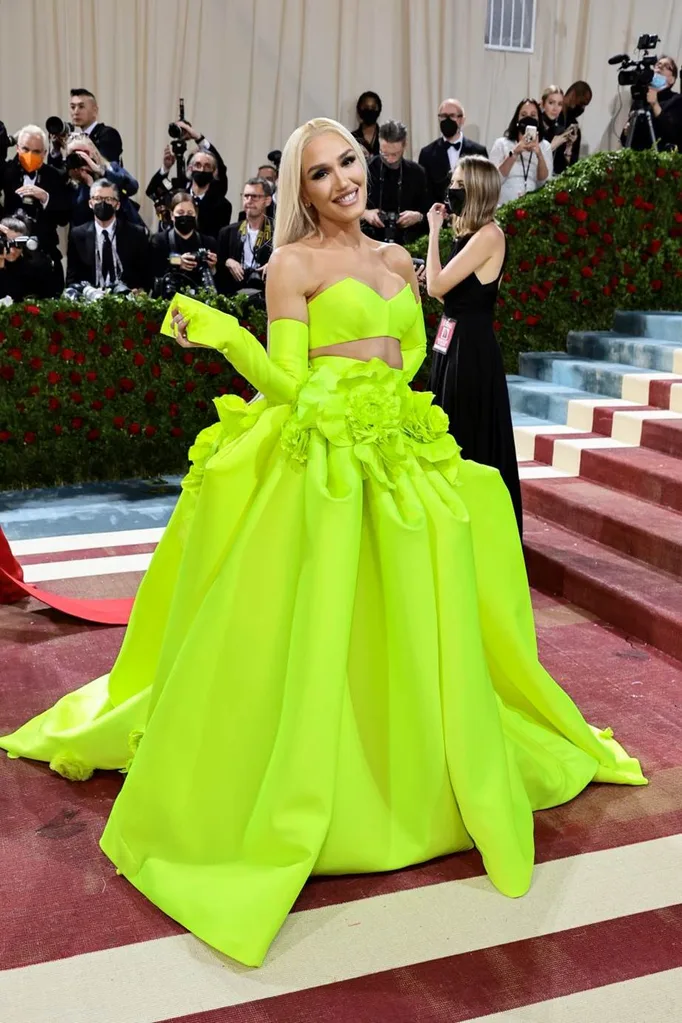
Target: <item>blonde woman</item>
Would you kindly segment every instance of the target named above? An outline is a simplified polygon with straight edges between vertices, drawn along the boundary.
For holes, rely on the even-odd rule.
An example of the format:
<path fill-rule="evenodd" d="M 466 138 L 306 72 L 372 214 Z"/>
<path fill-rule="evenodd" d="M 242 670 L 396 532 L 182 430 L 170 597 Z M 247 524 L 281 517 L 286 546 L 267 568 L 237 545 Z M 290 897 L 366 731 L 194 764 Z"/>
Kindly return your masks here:
<path fill-rule="evenodd" d="M 359 222 L 366 203 L 366 165 L 358 142 L 338 123 L 320 117 L 296 129 L 283 150 L 276 231 L 267 280 L 269 352 L 234 318 L 181 295 L 174 300 L 164 326 L 185 350 L 199 344 L 223 353 L 264 395 L 250 405 L 233 395 L 216 399 L 219 421 L 198 436 L 181 498 L 140 589 L 126 637 L 114 669 L 0 742 L 11 754 L 43 759 L 69 778 L 86 778 L 96 767 L 128 771 L 100 843 L 121 874 L 164 911 L 225 954 L 258 966 L 310 875 L 393 870 L 477 845 L 492 881 L 508 896 L 522 895 L 530 884 L 533 862 L 533 810 L 569 800 L 593 779 L 643 784 L 640 768 L 607 733 L 594 731 L 538 663 L 522 553 L 509 498 L 497 471 L 461 460 L 443 412 L 408 387 L 426 352 L 424 325 L 411 258 L 403 248 L 364 237 Z"/>
<path fill-rule="evenodd" d="M 522 503 L 511 416 L 503 362 L 493 327 L 494 310 L 506 255 L 505 235 L 494 219 L 500 191 L 500 173 L 492 162 L 481 156 L 464 157 L 454 170 L 448 196 L 453 222 L 454 243 L 447 264 L 442 268 L 439 251 L 439 237 L 446 213 L 446 207 L 437 203 L 428 214 L 430 232 L 426 268 L 427 292 L 442 301 L 444 306 L 443 329 L 452 328 L 448 345 L 438 345 L 433 355 L 429 387 L 435 393 L 435 400 L 448 415 L 451 431 L 460 445 L 463 458 L 498 468 L 510 492 L 520 534 L 522 530 Z"/>
<path fill-rule="evenodd" d="M 558 121 L 563 112 L 564 104 L 564 92 L 557 85 L 550 85 L 543 91 L 541 99 L 541 114 L 545 140 L 550 144 L 552 152 L 569 141 L 575 131 L 569 128 L 562 132 L 559 126 Z"/>
<path fill-rule="evenodd" d="M 68 182 L 72 186 L 70 190 L 72 207 L 70 220 L 71 226 L 77 226 L 92 220 L 92 212 L 89 205 L 90 187 L 95 181 L 103 177 L 118 187 L 121 198 L 120 217 L 133 223 L 143 225 L 143 221 L 138 212 L 139 207 L 130 198 L 138 192 L 139 185 L 136 179 L 117 162 L 108 161 L 99 151 L 88 135 L 84 133 L 73 133 L 67 140 L 64 163 Z"/>

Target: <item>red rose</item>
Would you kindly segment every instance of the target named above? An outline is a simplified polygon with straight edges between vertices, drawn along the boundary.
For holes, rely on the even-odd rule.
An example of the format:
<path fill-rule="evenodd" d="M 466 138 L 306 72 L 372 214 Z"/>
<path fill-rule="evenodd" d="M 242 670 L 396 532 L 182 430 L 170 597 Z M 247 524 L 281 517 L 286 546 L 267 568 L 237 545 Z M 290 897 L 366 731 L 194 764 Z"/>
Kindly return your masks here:
<path fill-rule="evenodd" d="M 509 236 L 514 236 L 517 234 L 517 230 L 514 224 L 509 224 L 506 229 Z"/>
<path fill-rule="evenodd" d="M 662 246 L 662 242 L 658 239 L 655 239 L 650 243 L 649 250 L 650 253 L 655 256 L 660 250 Z"/>
<path fill-rule="evenodd" d="M 109 401 L 116 397 L 117 392 L 112 386 L 106 387 L 104 392 L 105 396 Z"/>
<path fill-rule="evenodd" d="M 519 264 L 518 268 L 520 272 L 529 272 L 531 268 L 531 264 L 528 260 L 524 260 Z"/>
<path fill-rule="evenodd" d="M 53 396 L 48 399 L 48 407 L 50 411 L 57 411 L 61 406 L 61 402 L 59 398 Z"/>
<path fill-rule="evenodd" d="M 516 208 L 515 213 L 516 219 L 521 220 L 526 219 L 528 214 L 526 210 L 522 208 Z"/>
<path fill-rule="evenodd" d="M 12 348 L 7 352 L 8 356 L 18 362 L 22 361 L 22 353 L 20 349 L 16 348 Z"/>
<path fill-rule="evenodd" d="M 172 358 L 173 352 L 171 347 L 167 345 L 162 345 L 160 351 L 161 358 L 168 359 Z"/>
<path fill-rule="evenodd" d="M 613 237 L 610 233 L 605 233 L 602 237 L 602 239 L 606 245 L 611 245 L 613 242 Z"/>
<path fill-rule="evenodd" d="M 73 310 L 73 309 L 69 311 L 69 317 L 74 320 L 80 320 L 82 316 L 81 312 L 78 310 Z"/>
<path fill-rule="evenodd" d="M 152 425 L 146 425 L 144 431 L 145 437 L 150 437 L 154 436 L 156 432 L 156 428 Z"/>
<path fill-rule="evenodd" d="M 97 372 L 95 371 L 88 371 L 86 374 L 86 379 L 90 382 L 94 382 L 97 378 Z"/>
<path fill-rule="evenodd" d="M 584 222 L 588 220 L 588 213 L 583 209 L 575 209 L 572 215 L 577 222 Z"/>
<path fill-rule="evenodd" d="M 35 305 L 26 305 L 24 308 L 26 312 L 34 316 L 40 315 L 40 308 Z"/>
<path fill-rule="evenodd" d="M 110 345 L 105 343 L 100 346 L 99 350 L 101 357 L 108 357 L 112 354 L 112 349 Z"/>
<path fill-rule="evenodd" d="M 206 374 L 208 370 L 207 364 L 201 361 L 195 364 L 195 368 L 197 373 L 202 374 Z"/>
<path fill-rule="evenodd" d="M 70 398 L 74 403 L 79 404 L 83 402 L 82 396 L 79 391 L 75 391 L 70 393 Z"/>
<path fill-rule="evenodd" d="M 601 230 L 600 224 L 595 221 L 593 221 L 588 224 L 588 231 L 593 235 L 599 235 Z"/>
<path fill-rule="evenodd" d="M 0 433 L 0 443 L 4 443 L 10 440 L 12 436 L 11 432 L 3 429 Z"/>
<path fill-rule="evenodd" d="M 215 376 L 221 374 L 224 366 L 220 363 L 215 361 L 211 361 L 208 366 L 208 371 L 210 375 Z"/>
<path fill-rule="evenodd" d="M 58 344 L 62 341 L 64 337 L 63 333 L 59 330 L 55 330 L 50 333 L 50 338 L 53 343 Z"/>
<path fill-rule="evenodd" d="M 544 265 L 545 261 L 545 256 L 541 254 L 537 256 L 536 257 L 535 262 L 536 266 L 540 266 Z"/>
<path fill-rule="evenodd" d="M 194 353 L 191 351 L 185 351 L 182 356 L 182 359 L 185 365 L 190 365 L 194 362 Z M 433 313 L 428 315 L 433 316 Z M 427 323 L 429 318 L 427 317 Z"/>
<path fill-rule="evenodd" d="M 39 357 L 33 357 L 30 361 L 31 368 L 35 370 L 40 370 L 43 364 L 43 360 Z"/>
<path fill-rule="evenodd" d="M 589 208 L 595 205 L 596 201 L 597 200 L 593 197 L 585 197 L 583 201 L 584 206 Z"/>
<path fill-rule="evenodd" d="M 555 235 L 555 239 L 559 245 L 567 245 L 569 242 L 569 237 L 566 233 L 562 232 L 557 232 Z"/>
<path fill-rule="evenodd" d="M 53 315 L 54 320 L 58 323 L 63 323 L 67 320 L 68 316 L 66 312 L 62 310 L 57 310 Z"/>
<path fill-rule="evenodd" d="M 147 337 L 144 337 L 142 341 L 142 345 L 148 348 L 151 344 L 151 338 Z"/>
<path fill-rule="evenodd" d="M 528 299 L 529 299 L 529 295 L 527 291 L 525 291 L 521 293 L 519 297 L 521 302 L 526 303 L 527 303 Z"/>
<path fill-rule="evenodd" d="M 33 331 L 27 328 L 23 331 L 21 336 L 24 341 L 29 342 L 33 337 Z"/>
<path fill-rule="evenodd" d="M 3 380 L 10 381 L 14 378 L 15 372 L 14 368 L 10 366 L 4 366 L 0 368 L 0 376 Z"/>
<path fill-rule="evenodd" d="M 594 267 L 596 267 L 600 264 L 601 260 L 601 257 L 597 254 L 593 255 L 590 260 L 590 265 Z"/>
<path fill-rule="evenodd" d="M 127 329 L 127 321 L 123 320 L 118 321 L 118 326 L 122 329 Z"/>
<path fill-rule="evenodd" d="M 81 352 L 80 352 L 76 354 L 75 360 L 76 364 L 81 365 L 83 365 L 85 361 L 85 355 Z"/>
<path fill-rule="evenodd" d="M 541 321 L 541 317 L 534 315 L 528 315 L 526 318 L 526 324 L 530 326 L 535 326 Z"/>
<path fill-rule="evenodd" d="M 506 283 L 510 283 L 512 279 L 511 273 L 507 272 L 503 275 L 503 281 Z M 437 322 L 437 318 L 438 317 L 434 316 L 434 326 Z"/>
<path fill-rule="evenodd" d="M 82 377 L 80 373 L 76 371 L 72 371 L 70 375 L 70 380 L 72 384 L 77 385 L 82 382 Z"/>
<path fill-rule="evenodd" d="M 588 237 L 588 230 L 584 227 L 579 227 L 576 231 L 576 235 L 579 237 L 583 238 Z"/>
<path fill-rule="evenodd" d="M 635 285 L 631 283 L 628 283 L 626 287 L 627 291 L 632 294 L 636 293 L 637 289 Z"/>
<path fill-rule="evenodd" d="M 145 319 L 144 313 L 138 310 L 135 314 L 135 317 L 138 323 L 143 323 Z"/>
<path fill-rule="evenodd" d="M 48 347 L 48 353 L 51 355 L 57 355 L 59 352 L 59 345 L 55 343 L 51 343 Z"/>
<path fill-rule="evenodd" d="M 156 394 L 153 390 L 148 390 L 144 396 L 144 401 L 148 404 L 153 404 L 156 400 Z"/>
<path fill-rule="evenodd" d="M 610 285 L 605 285 L 602 290 L 604 295 L 608 297 L 612 294 L 612 289 Z"/>
<path fill-rule="evenodd" d="M 196 408 L 203 411 L 207 409 L 207 404 L 205 400 L 201 399 L 195 402 Z M 227 393 L 227 389 L 226 389 L 221 393 Z"/>
<path fill-rule="evenodd" d="M 659 279 L 653 279 L 650 284 L 652 290 L 657 291 L 661 290 L 663 286 L 663 281 Z"/>
<path fill-rule="evenodd" d="M 83 419 L 80 417 L 74 417 L 71 421 L 71 427 L 75 430 L 80 430 L 83 425 Z"/>
<path fill-rule="evenodd" d="M 173 426 L 170 431 L 172 437 L 181 437 L 183 434 L 183 429 L 177 426 Z"/>
<path fill-rule="evenodd" d="M 566 191 L 560 191 L 555 194 L 555 203 L 561 205 L 567 205 L 570 201 L 570 194 Z"/>
<path fill-rule="evenodd" d="M 140 367 L 145 364 L 145 356 L 141 353 L 137 352 L 134 356 L 133 361 L 135 366 Z"/>
<path fill-rule="evenodd" d="M 146 332 L 152 334 L 157 334 L 159 329 L 159 324 L 152 321 L 148 321 L 145 326 Z"/>
<path fill-rule="evenodd" d="M 520 309 L 516 309 L 513 314 L 513 319 L 518 322 L 519 321 L 523 319 L 523 314 Z"/>
<path fill-rule="evenodd" d="M 627 200 L 622 196 L 616 195 L 613 200 L 614 205 L 618 207 L 624 206 Z"/>
<path fill-rule="evenodd" d="M 22 317 L 18 314 L 13 314 L 10 318 L 9 322 L 11 326 L 16 328 L 22 325 Z"/>
<path fill-rule="evenodd" d="M 126 393 L 130 393 L 135 387 L 135 383 L 133 379 L 127 378 L 121 378 L 119 381 L 119 389 Z"/>
<path fill-rule="evenodd" d="M 196 384 L 192 381 L 187 381 L 184 386 L 185 392 L 188 393 L 192 393 L 196 388 Z"/>
<path fill-rule="evenodd" d="M 154 364 L 151 369 L 152 376 L 156 378 L 160 377 L 161 373 L 161 368 L 159 364 Z"/>
<path fill-rule="evenodd" d="M 34 385 L 29 388 L 28 394 L 31 396 L 34 396 L 40 393 L 40 389 L 38 385 Z"/>
<path fill-rule="evenodd" d="M 62 434 L 63 430 L 62 426 L 59 424 L 54 424 L 52 428 L 53 428 L 54 433 L 58 436 Z"/>
<path fill-rule="evenodd" d="M 87 332 L 87 339 L 88 343 L 93 343 L 97 335 L 95 330 L 91 327 Z"/>
<path fill-rule="evenodd" d="M 99 439 L 100 435 L 101 435 L 99 429 L 95 428 L 91 428 L 87 435 L 87 440 L 92 441 Z"/>
<path fill-rule="evenodd" d="M 24 444 L 32 444 L 36 442 L 37 437 L 35 433 L 31 431 L 27 431 L 24 435 Z"/>
<path fill-rule="evenodd" d="M 171 418 L 177 417 L 179 413 L 179 405 L 176 403 L 171 403 L 169 407 L 169 414 Z"/>
<path fill-rule="evenodd" d="M 103 328 L 103 332 L 108 335 L 110 335 L 112 331 L 112 327 L 110 324 L 106 324 Z"/>
<path fill-rule="evenodd" d="M 56 385 L 61 379 L 61 374 L 51 370 L 48 374 L 48 382 L 52 385 Z"/>
<path fill-rule="evenodd" d="M 583 266 L 580 272 L 582 276 L 586 278 L 592 278 L 594 273 L 592 268 L 588 266 Z"/>
<path fill-rule="evenodd" d="M 141 428 L 140 424 L 136 422 L 131 422 L 128 428 L 128 432 L 132 435 L 136 435 L 141 432 Z"/>
<path fill-rule="evenodd" d="M 131 338 L 123 338 L 122 344 L 124 349 L 130 351 L 135 347 L 134 342 Z"/>
<path fill-rule="evenodd" d="M 104 406 L 102 401 L 98 399 L 94 399 L 91 404 L 91 408 L 96 411 L 102 410 Z"/>
<path fill-rule="evenodd" d="M 219 385 L 218 390 L 218 394 L 221 396 L 230 393 L 229 388 L 224 385 Z M 197 406 L 199 405 L 198 401 L 197 403 L 196 402 Z"/>
<path fill-rule="evenodd" d="M 125 421 L 124 417 L 118 416 L 113 418 L 113 426 L 117 429 L 122 429 L 125 425 Z"/>
<path fill-rule="evenodd" d="M 664 168 L 662 167 L 657 167 L 656 172 L 656 177 L 660 179 L 662 179 L 666 177 L 666 172 Z"/>
<path fill-rule="evenodd" d="M 61 356 L 64 361 L 69 361 L 74 358 L 76 353 L 73 349 L 67 348 L 62 350 Z"/>

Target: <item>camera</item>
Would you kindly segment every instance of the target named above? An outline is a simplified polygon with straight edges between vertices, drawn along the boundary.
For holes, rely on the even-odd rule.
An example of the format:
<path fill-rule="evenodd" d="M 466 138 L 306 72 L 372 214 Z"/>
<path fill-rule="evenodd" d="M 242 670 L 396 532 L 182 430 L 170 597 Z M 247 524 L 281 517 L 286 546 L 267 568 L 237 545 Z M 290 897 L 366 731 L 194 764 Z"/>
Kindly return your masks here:
<path fill-rule="evenodd" d="M 65 162 L 65 168 L 69 171 L 87 167 L 86 161 L 85 161 L 80 153 L 75 150 L 67 155 Z"/>
<path fill-rule="evenodd" d="M 202 287 L 207 290 L 214 291 L 215 286 L 208 258 L 210 254 L 210 250 L 203 248 L 198 248 L 194 254 Z"/>
<path fill-rule="evenodd" d="M 398 222 L 399 214 L 396 212 L 379 211 L 379 216 L 384 226 L 384 233 L 383 242 L 393 242 L 396 240 L 398 231 Z"/>
<path fill-rule="evenodd" d="M 638 60 L 632 60 L 628 54 L 619 54 L 609 59 L 608 63 L 612 65 L 620 65 L 618 76 L 618 85 L 625 87 L 630 87 L 633 99 L 643 104 L 646 99 L 646 94 L 654 75 L 654 66 L 658 59 L 656 55 L 650 55 L 648 51 L 655 48 L 661 40 L 658 35 L 642 34 L 638 40 L 636 49 L 643 54 Z"/>
<path fill-rule="evenodd" d="M 170 145 L 175 159 L 176 167 L 176 175 L 173 180 L 173 185 L 176 190 L 185 186 L 186 177 L 185 166 L 185 156 L 187 149 L 187 142 L 184 131 L 177 123 L 171 122 L 168 126 L 168 134 L 171 140 Z M 185 113 L 184 99 L 181 97 L 178 103 L 178 120 L 187 123 Z"/>
<path fill-rule="evenodd" d="M 28 235 L 11 238 L 6 235 L 0 231 L 0 255 L 12 249 L 26 250 L 30 252 L 36 251 L 39 245 L 37 237 Z"/>
<path fill-rule="evenodd" d="M 274 165 L 278 172 L 279 172 L 280 165 L 282 156 L 282 152 L 279 150 L 273 150 L 268 153 L 267 156 L 268 161 Z"/>
<path fill-rule="evenodd" d="M 45 124 L 46 131 L 52 136 L 63 136 L 71 133 L 74 131 L 74 127 L 73 123 L 62 120 L 58 115 L 47 117 Z"/>
<path fill-rule="evenodd" d="M 124 283 L 120 281 L 110 287 L 104 288 L 99 288 L 92 285 L 89 282 L 83 281 L 66 288 L 63 293 L 64 297 L 72 301 L 84 301 L 90 303 L 94 302 L 102 298 L 106 295 L 110 295 L 116 297 L 127 297 L 133 300 L 136 299 L 130 288 Z"/>

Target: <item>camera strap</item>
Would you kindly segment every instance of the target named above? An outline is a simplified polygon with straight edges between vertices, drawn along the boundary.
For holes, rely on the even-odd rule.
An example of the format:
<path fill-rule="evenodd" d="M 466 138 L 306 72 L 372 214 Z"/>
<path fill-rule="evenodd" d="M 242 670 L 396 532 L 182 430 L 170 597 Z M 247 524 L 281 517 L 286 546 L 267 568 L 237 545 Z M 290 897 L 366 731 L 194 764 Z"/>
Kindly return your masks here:
<path fill-rule="evenodd" d="M 401 159 L 398 174 L 398 179 L 397 194 L 398 200 L 397 204 L 398 208 L 396 212 L 400 214 L 401 210 L 403 175 L 403 159 Z M 380 174 L 379 203 L 378 209 L 383 211 L 383 199 L 384 179 L 386 168 L 382 159 L 381 163 Z"/>

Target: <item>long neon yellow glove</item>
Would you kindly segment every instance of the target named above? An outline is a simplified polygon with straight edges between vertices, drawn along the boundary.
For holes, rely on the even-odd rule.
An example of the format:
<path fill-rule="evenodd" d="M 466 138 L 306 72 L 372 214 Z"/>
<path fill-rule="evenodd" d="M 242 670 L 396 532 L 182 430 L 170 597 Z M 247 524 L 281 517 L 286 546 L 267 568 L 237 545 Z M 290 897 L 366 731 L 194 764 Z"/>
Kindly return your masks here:
<path fill-rule="evenodd" d="M 424 360 L 426 353 L 426 336 L 423 312 L 421 304 L 417 304 L 415 320 L 400 340 L 400 346 L 403 359 L 403 375 L 409 382 L 413 379 Z"/>
<path fill-rule="evenodd" d="M 171 302 L 161 327 L 161 333 L 171 337 L 176 337 L 171 322 L 171 310 L 177 308 L 188 322 L 187 337 L 191 342 L 209 347 L 221 352 L 235 368 L 244 377 L 273 404 L 287 404 L 292 402 L 309 373 L 308 350 L 308 325 L 294 319 L 278 319 L 269 324 L 269 337 L 268 352 L 252 334 L 240 325 L 235 317 L 208 306 L 186 295 L 177 294 Z"/>

